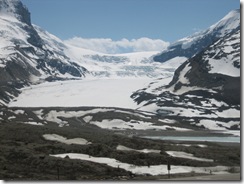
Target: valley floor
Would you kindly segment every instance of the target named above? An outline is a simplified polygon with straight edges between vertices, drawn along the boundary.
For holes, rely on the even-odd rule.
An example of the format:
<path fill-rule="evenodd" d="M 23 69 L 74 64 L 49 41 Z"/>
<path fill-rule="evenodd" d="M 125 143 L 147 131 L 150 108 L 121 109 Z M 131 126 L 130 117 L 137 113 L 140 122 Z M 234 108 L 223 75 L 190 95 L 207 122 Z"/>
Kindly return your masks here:
<path fill-rule="evenodd" d="M 240 144 L 235 143 L 221 144 L 206 142 L 191 142 L 179 141 L 181 142 L 144 139 L 143 138 L 115 133 L 114 131 L 102 129 L 88 124 L 81 127 L 79 122 L 70 122 L 72 126 L 59 127 L 54 123 L 50 123 L 44 126 L 30 125 L 12 122 L 8 123 L 2 122 L 0 125 L 0 178 L 4 180 L 104 180 L 152 180 L 167 179 L 167 164 L 170 159 L 172 177 L 196 176 L 210 174 L 236 173 L 240 171 Z"/>

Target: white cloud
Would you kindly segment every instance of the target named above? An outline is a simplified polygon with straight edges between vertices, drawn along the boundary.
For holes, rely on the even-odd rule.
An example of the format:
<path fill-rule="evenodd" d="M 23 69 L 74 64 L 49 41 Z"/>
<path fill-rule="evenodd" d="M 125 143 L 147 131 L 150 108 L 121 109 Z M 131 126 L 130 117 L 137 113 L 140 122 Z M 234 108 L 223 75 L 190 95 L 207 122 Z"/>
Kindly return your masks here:
<path fill-rule="evenodd" d="M 129 40 L 125 38 L 117 41 L 113 41 L 112 39 L 108 38 L 92 38 L 90 39 L 78 37 L 74 37 L 74 38 L 66 40 L 65 39 L 65 43 L 75 46 L 100 52 L 104 53 L 113 54 L 126 53 L 131 52 L 152 51 L 162 51 L 168 47 L 170 43 L 159 39 L 152 39 L 144 37 L 142 38 Z"/>

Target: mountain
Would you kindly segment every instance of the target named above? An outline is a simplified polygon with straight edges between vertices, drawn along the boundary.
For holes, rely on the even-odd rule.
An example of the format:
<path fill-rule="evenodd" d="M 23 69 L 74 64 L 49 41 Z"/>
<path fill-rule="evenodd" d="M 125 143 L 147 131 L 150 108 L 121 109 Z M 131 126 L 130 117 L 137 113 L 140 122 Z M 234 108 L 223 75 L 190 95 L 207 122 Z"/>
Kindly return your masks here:
<path fill-rule="evenodd" d="M 240 29 L 235 29 L 210 45 L 201 52 L 189 59 L 176 69 L 173 79 L 166 86 L 164 81 L 157 80 L 149 85 L 149 87 L 139 90 L 131 96 L 138 104 L 141 104 L 140 110 L 144 110 L 154 112 L 161 116 L 173 119 L 179 122 L 186 124 L 204 128 L 216 130 L 235 129 L 240 129 L 240 78 Z"/>
<path fill-rule="evenodd" d="M 28 10 L 21 2 L 22 1 L 16 0 L 1 0 L 0 3 L 0 12 L 1 16 L 7 16 L 14 17 L 21 22 L 22 22 L 28 25 L 29 26 L 31 26 L 30 12 Z"/>
<path fill-rule="evenodd" d="M 105 54 L 73 46 L 65 43 L 60 39 L 44 30 L 38 26 L 32 24 L 30 14 L 27 8 L 22 4 L 20 0 L 0 0 L 0 35 L 1 39 L 0 48 L 0 104 L 6 104 L 20 93 L 19 89 L 32 84 L 41 83 L 45 81 L 65 80 L 74 79 L 81 79 L 85 77 L 100 78 L 141 78 L 145 77 L 148 78 L 172 75 L 175 68 L 168 65 L 164 66 L 159 63 L 153 62 L 152 57 L 159 52 L 143 52 L 124 54 Z"/>
<path fill-rule="evenodd" d="M 18 0 L 0 0 L 0 35 L 1 39 L 0 48 L 0 85 L 1 103 L 4 104 L 8 102 L 13 97 L 19 94 L 18 89 L 26 85 L 37 82 L 41 80 L 53 80 L 71 78 L 80 78 L 88 71 L 83 67 L 74 63 L 58 49 L 54 47 L 41 38 L 34 26 L 32 25 L 29 10 Z"/>
<path fill-rule="evenodd" d="M 154 57 L 154 61 L 160 62 L 164 62 L 173 58 L 178 57 L 183 57 L 190 58 L 201 51 L 208 46 L 213 43 L 220 38 L 229 33 L 235 32 L 236 30 L 240 29 L 240 10 L 238 9 L 239 10 L 234 10 L 230 12 L 222 19 L 213 25 L 211 26 L 206 30 L 196 33 L 192 35 L 179 40 L 169 46 L 167 50 L 166 50 Z"/>
<path fill-rule="evenodd" d="M 77 47 L 63 42 L 63 41 L 39 27 L 34 25 L 35 30 L 36 30 L 42 39 L 44 43 L 49 46 L 48 49 L 52 51 L 57 51 L 63 55 L 69 58 L 74 63 L 82 66 L 86 68 L 89 72 L 86 73 L 86 78 L 132 78 L 152 78 L 173 75 L 175 68 L 174 66 L 172 67 L 167 64 L 162 65 L 161 63 L 155 62 L 152 59 L 154 55 L 158 54 L 158 51 L 137 52 L 133 53 L 117 54 L 106 54 L 82 48 Z"/>
<path fill-rule="evenodd" d="M 225 36 L 210 46 L 205 50 L 197 55 L 193 57 L 179 67 L 176 71 L 173 79 L 167 87 L 171 89 L 175 92 L 182 90 L 184 87 L 184 92 L 188 92 L 187 88 L 191 88 L 195 86 L 202 88 L 210 89 L 215 90 L 217 94 L 219 99 L 226 102 L 226 103 L 236 105 L 240 104 L 240 29 L 234 32 Z"/>
<path fill-rule="evenodd" d="M 190 55 L 176 55 L 166 62 L 154 62 L 153 58 L 158 52 L 145 52 L 113 55 L 100 53 L 77 47 L 67 44 L 55 36 L 35 25 L 31 24 L 30 14 L 26 7 L 18 0 L 0 0 L 0 35 L 1 39 L 0 48 L 0 105 L 6 105 L 22 92 L 20 91 L 26 86 L 31 86 L 48 81 L 93 78 L 99 79 L 104 78 L 112 79 L 119 78 L 148 78 L 155 80 L 149 86 L 136 92 L 132 95 L 133 99 L 140 105 L 140 110 L 152 111 L 161 115 L 166 113 L 164 107 L 168 108 L 167 112 L 172 108 L 176 109 L 170 116 L 174 119 L 176 114 L 180 115 L 178 118 L 187 116 L 188 110 L 201 109 L 198 114 L 203 111 L 206 114 L 219 112 L 220 104 L 226 104 L 225 110 L 233 108 L 238 113 L 240 108 L 239 101 L 238 86 L 240 77 L 236 75 L 236 71 L 239 71 L 240 63 L 238 59 L 238 54 L 240 47 L 238 44 L 238 31 L 241 27 L 237 23 L 239 19 L 239 10 L 233 11 L 220 21 L 207 30 L 181 40 L 172 45 L 165 53 L 172 49 L 176 45 L 180 46 L 180 50 L 190 50 L 193 54 L 195 48 L 203 48 L 199 52 L 189 59 Z M 206 100 L 217 104 L 209 104 L 200 108 L 199 104 L 206 104 Z M 202 40 L 209 40 L 213 40 L 207 46 L 199 43 L 206 43 Z M 217 49 L 221 50 L 218 55 L 214 55 Z M 215 105 L 212 111 L 206 108 Z M 221 69 L 218 74 L 216 71 L 221 64 Z M 231 45 L 227 45 L 233 40 L 237 41 Z M 234 93 L 229 92 L 235 88 Z M 199 96 L 193 98 L 191 95 Z M 223 64 L 218 63 L 223 60 Z M 197 114 L 193 116 L 197 119 Z M 235 116 L 232 120 L 236 121 Z M 61 81 L 59 85 L 63 85 Z M 180 64 L 182 65 L 177 69 Z"/>
<path fill-rule="evenodd" d="M 152 63 L 152 56 L 157 54 L 157 52 L 147 52 L 123 54 L 113 55 L 96 52 L 66 44 L 63 41 L 39 27 L 31 23 L 30 11 L 22 4 L 20 0 L 0 0 L 0 35 L 1 39 L 0 48 L 0 104 L 6 104 L 20 93 L 19 89 L 32 84 L 41 83 L 45 81 L 49 81 L 73 79 L 81 79 L 85 77 L 94 77 L 99 78 L 104 77 L 108 78 L 141 77 L 157 77 L 161 75 L 172 75 L 172 72 L 164 71 L 159 63 Z M 169 66 L 165 68 L 168 70 Z"/>

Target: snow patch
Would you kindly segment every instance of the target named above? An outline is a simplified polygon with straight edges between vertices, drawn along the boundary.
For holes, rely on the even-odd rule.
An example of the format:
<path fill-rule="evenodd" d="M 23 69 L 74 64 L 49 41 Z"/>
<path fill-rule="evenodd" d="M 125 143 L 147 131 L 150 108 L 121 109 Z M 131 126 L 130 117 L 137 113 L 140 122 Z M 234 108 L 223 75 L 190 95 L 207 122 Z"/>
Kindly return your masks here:
<path fill-rule="evenodd" d="M 33 111 L 33 113 L 35 113 L 39 119 L 44 119 L 42 118 L 43 114 L 43 109 L 41 109 L 37 111 Z"/>
<path fill-rule="evenodd" d="M 17 118 L 15 116 L 12 116 L 8 117 L 8 120 L 11 120 Z"/>
<path fill-rule="evenodd" d="M 81 138 L 78 138 L 68 139 L 62 136 L 55 134 L 44 134 L 43 136 L 46 140 L 55 141 L 63 143 L 70 145 L 71 144 L 86 145 L 91 144 L 91 142 L 89 142 L 85 139 Z"/>
<path fill-rule="evenodd" d="M 23 110 L 15 110 L 14 112 L 16 115 L 23 114 L 26 112 Z"/>
<path fill-rule="evenodd" d="M 39 126 L 43 126 L 43 124 L 38 122 L 21 122 L 24 124 L 35 125 Z"/>
<path fill-rule="evenodd" d="M 219 130 L 226 131 L 226 129 L 228 129 L 235 125 L 236 125 L 240 126 L 240 122 L 238 121 L 232 121 L 228 122 L 224 123 L 226 122 L 222 122 L 214 120 L 207 119 L 203 119 L 197 124 L 195 125 L 199 126 L 203 126 L 208 129 L 211 130 Z"/>
<path fill-rule="evenodd" d="M 173 157 L 184 158 L 194 160 L 206 162 L 213 162 L 213 159 L 200 158 L 196 157 L 192 154 L 186 153 L 187 152 L 177 151 L 166 151 L 167 154 Z"/>
<path fill-rule="evenodd" d="M 148 149 L 138 150 L 127 147 L 122 145 L 118 145 L 116 148 L 116 150 L 125 151 L 134 151 L 144 153 L 159 153 L 162 151 L 158 150 Z"/>
<path fill-rule="evenodd" d="M 210 57 L 208 62 L 210 66 L 209 74 L 210 73 L 218 73 L 234 77 L 240 77 L 240 69 L 233 66 L 233 63 L 231 58 L 223 58 L 220 60 L 215 59 L 211 58 Z M 229 64 L 227 68 L 227 63 Z"/>
<path fill-rule="evenodd" d="M 207 145 L 199 144 L 173 144 L 171 145 L 182 146 L 189 147 L 193 146 L 197 146 L 203 148 L 209 147 Z"/>
<path fill-rule="evenodd" d="M 82 119 L 87 123 L 89 123 L 92 119 L 94 117 L 90 116 L 86 116 Z"/>

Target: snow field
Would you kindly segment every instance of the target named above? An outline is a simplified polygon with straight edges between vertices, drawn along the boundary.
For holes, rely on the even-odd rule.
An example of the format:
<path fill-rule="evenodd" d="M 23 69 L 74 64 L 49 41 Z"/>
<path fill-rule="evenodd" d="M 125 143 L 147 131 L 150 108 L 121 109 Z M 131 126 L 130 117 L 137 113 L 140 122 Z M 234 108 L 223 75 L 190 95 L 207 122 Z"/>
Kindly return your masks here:
<path fill-rule="evenodd" d="M 151 122 L 135 120 L 126 121 L 119 119 L 104 119 L 100 122 L 101 121 L 92 121 L 93 117 L 92 114 L 94 114 L 100 112 L 118 112 L 128 114 L 137 115 L 144 118 L 148 119 L 151 118 L 140 113 L 133 113 L 121 110 L 116 110 L 112 108 L 97 108 L 95 109 L 83 111 L 59 111 L 53 110 L 48 113 L 48 114 L 44 115 L 42 114 L 42 110 L 36 111 L 34 111 L 39 118 L 43 120 L 49 121 L 57 123 L 60 126 L 58 127 L 69 126 L 68 122 L 61 119 L 62 117 L 66 118 L 83 117 L 83 120 L 87 123 L 89 123 L 105 129 L 111 129 L 124 130 L 128 129 L 141 130 L 147 130 L 152 129 L 161 130 L 174 129 L 178 131 L 189 131 L 189 129 L 184 128 L 176 127 L 172 125 L 171 126 L 167 125 L 160 125 L 162 126 L 155 125 Z M 172 122 L 170 121 L 170 123 L 174 123 Z"/>
<path fill-rule="evenodd" d="M 78 159 L 107 165 L 115 168 L 119 168 L 124 169 L 131 172 L 135 174 L 144 175 L 144 174 L 157 175 L 163 175 L 168 174 L 167 165 L 151 165 L 150 167 L 146 166 L 137 166 L 132 164 L 124 163 L 112 158 L 102 157 L 93 157 L 89 155 L 85 154 L 66 153 L 62 154 L 51 155 L 49 156 L 64 158 L 67 156 L 71 159 Z M 188 173 L 192 172 L 199 173 L 204 173 L 209 174 L 211 170 L 213 175 L 214 174 L 219 174 L 228 173 L 227 171 L 229 168 L 225 166 L 207 167 L 198 167 L 178 166 L 172 165 L 171 168 L 171 174 L 182 173 Z"/>
<path fill-rule="evenodd" d="M 173 126 L 163 125 L 162 126 L 152 125 L 154 124 L 150 122 L 140 121 L 136 121 L 132 120 L 128 122 L 124 121 L 120 119 L 115 119 L 111 120 L 105 119 L 101 121 L 103 122 L 93 121 L 89 122 L 101 128 L 108 129 L 114 129 L 123 130 L 128 129 L 143 130 L 147 130 L 151 129 L 162 130 L 172 129 L 172 128 L 178 131 L 189 131 L 189 129 L 182 128 Z"/>
<path fill-rule="evenodd" d="M 211 108 L 213 113 L 209 114 L 204 114 L 205 108 L 207 108 L 207 106 L 202 107 L 196 106 L 194 107 L 198 107 L 201 109 L 197 109 L 192 106 L 193 107 L 188 106 L 187 108 L 177 107 L 160 107 L 153 103 L 149 105 L 140 107 L 139 109 L 142 110 L 146 111 L 155 112 L 158 110 L 165 111 L 169 111 L 173 114 L 170 115 L 175 115 L 184 117 L 200 117 L 202 118 L 199 123 L 193 121 L 191 124 L 194 124 L 198 126 L 203 126 L 207 129 L 212 130 L 227 130 L 231 128 L 232 126 L 237 125 L 240 129 L 240 121 L 235 121 L 223 122 L 214 120 L 208 118 L 220 118 L 218 117 L 225 118 L 239 118 L 240 116 L 240 111 L 234 108 L 230 108 L 222 111 L 218 111 L 218 108 L 214 109 L 215 108 Z M 215 101 L 210 99 L 210 101 L 217 105 L 217 107 L 222 105 L 224 105 L 224 103 Z M 163 120 L 159 120 L 166 123 L 168 122 L 164 120 Z"/>
<path fill-rule="evenodd" d="M 209 61 L 210 66 L 211 64 L 211 71 L 210 69 L 209 73 L 218 73 L 231 76 L 235 77 L 239 77 L 240 75 L 240 69 L 233 66 L 232 61 L 233 60 L 229 58 L 221 60 L 221 62 L 218 60 L 210 58 Z M 229 67 L 226 67 L 227 62 L 229 65 Z M 226 62 L 225 63 L 225 64 L 222 63 Z"/>
<path fill-rule="evenodd" d="M 43 109 L 38 110 L 34 112 L 40 120 L 43 120 L 57 123 L 61 127 L 65 126 L 69 126 L 69 122 L 61 119 L 64 118 L 82 118 L 86 122 L 97 126 L 101 128 L 108 129 L 127 130 L 125 129 L 136 130 L 161 130 L 174 129 L 178 131 L 188 131 L 191 129 L 182 128 L 174 126 L 175 121 L 168 119 L 159 119 L 159 122 L 162 122 L 168 125 L 157 125 L 151 122 L 150 123 L 152 113 L 142 112 L 140 111 L 136 112 L 132 112 L 123 110 L 118 110 L 111 108 L 94 108 L 96 109 L 77 111 L 60 111 L 52 110 L 45 114 L 43 113 Z M 214 114 L 207 114 L 209 115 L 202 114 L 202 110 L 193 109 L 166 107 L 168 108 L 159 107 L 154 104 L 152 104 L 140 110 L 146 110 L 155 111 L 159 108 L 163 111 L 165 110 L 173 112 L 173 115 L 188 116 L 194 117 L 197 116 L 203 118 L 198 122 L 194 122 L 194 118 L 190 124 L 193 124 L 197 126 L 202 126 L 210 130 L 217 131 L 221 131 L 226 134 L 240 135 L 240 131 L 228 131 L 232 126 L 236 126 L 240 128 L 240 121 L 235 121 L 223 122 L 211 119 L 203 119 L 206 117 L 211 118 L 224 117 L 230 117 L 237 118 L 240 112 L 236 109 L 232 108 L 225 110 L 221 112 L 216 111 Z M 139 121 L 131 119 L 127 121 L 120 119 L 104 119 L 100 121 L 93 121 L 93 114 L 101 112 L 115 112 L 122 113 L 130 115 L 135 115 L 148 120 Z M 25 110 L 16 110 L 12 112 L 17 115 L 25 114 Z M 30 121 L 31 122 L 23 122 L 27 124 L 38 125 L 43 125 L 42 123 Z M 8 117 L 8 120 L 12 120 L 18 118 L 13 115 Z"/>

